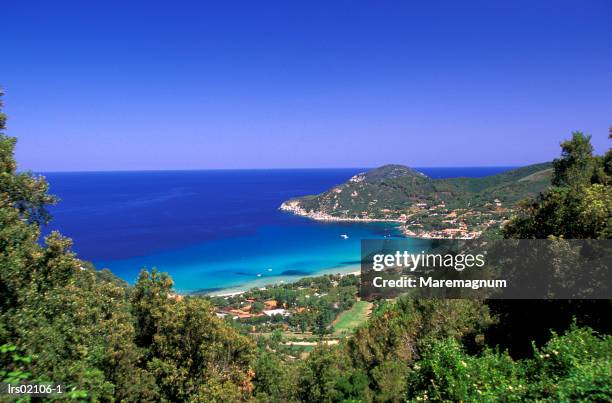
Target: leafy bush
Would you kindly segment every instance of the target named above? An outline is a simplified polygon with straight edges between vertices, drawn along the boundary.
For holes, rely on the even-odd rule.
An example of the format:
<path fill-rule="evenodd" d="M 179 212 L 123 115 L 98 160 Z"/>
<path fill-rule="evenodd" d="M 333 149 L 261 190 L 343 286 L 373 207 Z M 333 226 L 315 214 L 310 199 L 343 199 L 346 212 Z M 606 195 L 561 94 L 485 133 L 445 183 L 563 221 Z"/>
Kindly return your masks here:
<path fill-rule="evenodd" d="M 490 401 L 494 400 L 509 401 L 519 401 L 526 386 L 521 377 L 521 369 L 508 355 L 488 350 L 478 357 L 467 355 L 461 345 L 454 339 L 449 338 L 435 343 L 413 367 L 408 376 L 408 398 L 416 400 L 455 401 Z"/>
<path fill-rule="evenodd" d="M 466 353 L 460 343 L 451 338 L 436 342 L 423 354 L 423 358 L 413 365 L 408 375 L 407 398 L 413 400 L 460 401 L 503 401 L 507 402 L 520 401 L 568 401 L 606 402 L 612 400 L 612 376 L 610 362 L 612 351 L 612 336 L 599 337 L 591 329 L 574 327 L 563 336 L 553 335 L 550 341 L 541 349 L 534 348 L 534 356 L 530 359 L 515 361 L 508 354 L 486 349 L 480 356 L 472 356 Z"/>

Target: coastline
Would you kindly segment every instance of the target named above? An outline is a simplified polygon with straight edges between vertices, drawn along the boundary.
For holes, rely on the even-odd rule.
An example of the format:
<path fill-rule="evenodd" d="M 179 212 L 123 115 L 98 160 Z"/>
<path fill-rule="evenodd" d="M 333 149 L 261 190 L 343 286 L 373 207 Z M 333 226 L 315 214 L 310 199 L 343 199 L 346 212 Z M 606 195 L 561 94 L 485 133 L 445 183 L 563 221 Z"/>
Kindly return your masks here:
<path fill-rule="evenodd" d="M 300 206 L 299 201 L 291 200 L 282 203 L 278 210 L 289 212 L 295 215 L 304 217 L 319 221 L 353 222 L 360 222 L 364 223 L 373 222 L 385 222 L 404 223 L 406 220 L 388 218 L 384 219 L 354 217 L 340 217 L 334 216 L 318 211 L 307 211 Z"/>
<path fill-rule="evenodd" d="M 218 296 L 232 296 L 242 294 L 254 288 L 259 288 L 272 286 L 276 285 L 292 283 L 307 277 L 316 277 L 330 274 L 343 276 L 350 275 L 355 275 L 359 276 L 361 272 L 361 268 L 360 264 L 351 264 L 349 265 L 333 267 L 305 275 L 291 276 L 284 275 L 264 277 L 249 281 L 242 284 L 212 291 L 199 293 L 200 292 L 186 293 L 182 295 L 195 295 Z"/>
<path fill-rule="evenodd" d="M 339 217 L 318 211 L 307 211 L 301 207 L 298 200 L 289 200 L 281 204 L 279 210 L 303 217 L 318 221 L 339 222 L 350 222 L 371 223 L 376 222 L 399 223 L 398 228 L 404 237 L 410 238 L 427 240 L 436 239 L 459 239 L 466 240 L 479 238 L 483 231 L 474 231 L 472 232 L 459 228 L 460 234 L 452 232 L 447 234 L 439 231 L 434 233 L 430 232 L 421 232 L 417 233 L 411 230 L 406 224 L 406 219 L 391 219 L 393 218 L 380 219 L 356 217 Z"/>
<path fill-rule="evenodd" d="M 251 289 L 295 282 L 303 278 L 320 276 L 328 274 L 345 275 L 353 274 L 360 275 L 360 264 L 351 264 L 353 265 L 338 266 L 323 270 L 310 274 L 295 276 L 281 275 L 255 279 L 239 285 L 224 288 L 208 292 L 195 292 L 189 294 L 196 294 L 212 296 L 230 296 L 239 295 L 246 292 Z M 371 223 L 377 222 L 384 223 L 398 223 L 405 224 L 406 219 L 379 219 L 356 217 L 340 217 L 334 216 L 318 211 L 307 211 L 300 206 L 299 201 L 295 200 L 289 200 L 280 205 L 279 210 L 291 213 L 292 214 L 317 221 L 338 222 L 348 222 Z M 463 236 L 447 236 L 433 235 L 428 233 L 418 234 L 409 229 L 406 225 L 398 225 L 399 232 L 406 238 L 420 239 L 424 240 L 433 239 L 473 239 L 479 236 L 480 233 Z"/>
<path fill-rule="evenodd" d="M 307 274 L 268 276 L 250 280 L 244 283 L 208 291 L 200 291 L 179 293 L 185 295 L 199 295 L 228 297 L 242 294 L 252 289 L 291 283 L 310 277 L 315 277 L 327 275 L 337 275 L 341 276 L 352 275 L 360 276 L 361 272 L 361 263 L 353 263 L 344 265 L 335 266 Z M 309 213 L 298 207 L 295 210 L 294 206 L 286 204 L 292 202 L 283 202 L 278 209 L 302 217 L 318 221 L 337 222 L 378 223 L 386 223 L 393 224 L 404 223 L 404 220 L 394 219 L 369 219 L 356 217 L 354 218 L 343 218 L 331 216 L 320 212 L 314 213 Z M 398 233 L 405 237 L 406 233 L 404 226 L 398 225 Z"/>

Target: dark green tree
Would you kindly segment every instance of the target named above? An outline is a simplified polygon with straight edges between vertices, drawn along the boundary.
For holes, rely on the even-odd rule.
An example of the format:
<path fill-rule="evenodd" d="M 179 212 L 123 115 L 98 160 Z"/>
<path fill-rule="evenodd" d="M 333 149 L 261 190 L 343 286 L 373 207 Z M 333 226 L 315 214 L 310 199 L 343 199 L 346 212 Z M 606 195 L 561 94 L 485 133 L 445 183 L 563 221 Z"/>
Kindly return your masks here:
<path fill-rule="evenodd" d="M 50 218 L 46 207 L 57 199 L 47 193 L 48 185 L 43 177 L 18 172 L 13 153 L 16 140 L 3 134 L 6 118 L 0 109 L 0 344 L 20 352 L 19 357 L 26 357 L 17 369 L 15 361 L 0 359 L 0 374 L 12 374 L 18 369 L 34 380 L 62 383 L 74 391 L 73 395 L 92 401 L 178 401 L 193 400 L 234 401 L 248 397 L 252 390 L 252 362 L 254 350 L 251 342 L 213 315 L 210 304 L 200 299 L 182 299 L 172 294 L 172 281 L 166 274 L 142 272 L 137 288 L 131 289 L 107 271 L 98 272 L 92 265 L 78 259 L 71 249 L 72 241 L 55 232 L 48 236 L 42 245 L 38 243 L 41 228 Z"/>
<path fill-rule="evenodd" d="M 253 381 L 254 387 L 254 395 L 258 401 L 268 402 L 278 402 L 283 401 L 288 402 L 293 401 L 297 401 L 297 366 L 283 361 L 279 355 L 265 351 L 260 351 L 254 367 L 255 377 Z"/>
<path fill-rule="evenodd" d="M 610 151 L 603 157 L 593 155 L 593 148 L 590 143 L 591 137 L 575 131 L 570 139 L 561 143 L 561 156 L 554 161 L 553 186 L 533 200 L 525 200 L 502 232 L 505 238 L 528 239 L 562 238 L 567 239 L 609 239 L 612 235 L 612 195 L 611 170 L 607 167 Z M 590 326 L 606 334 L 612 330 L 612 322 L 608 313 L 612 305 L 609 300 L 533 300 L 515 301 L 491 300 L 488 304 L 494 314 L 500 318 L 499 323 L 488 330 L 488 338 L 490 342 L 509 349 L 514 356 L 521 357 L 529 356 L 532 350 L 531 341 L 540 346 L 550 338 L 550 329 L 562 332 L 569 328 L 574 317 L 580 325 Z"/>
<path fill-rule="evenodd" d="M 144 366 L 154 376 L 161 395 L 170 401 L 184 401 L 196 398 L 205 399 L 235 401 L 247 396 L 252 390 L 252 363 L 254 356 L 254 346 L 252 341 L 240 335 L 214 314 L 210 303 L 201 298 L 183 298 L 172 293 L 172 281 L 167 274 L 154 270 L 150 273 L 142 271 L 132 293 L 131 302 L 137 325 L 136 345 L 146 349 Z"/>
<path fill-rule="evenodd" d="M 539 195 L 536 199 L 524 201 L 509 223 L 503 229 L 503 233 L 506 238 L 528 239 L 533 238 L 544 239 L 553 236 L 569 239 L 587 238 L 592 239 L 606 239 L 612 237 L 612 191 L 610 169 L 606 168 L 606 157 L 594 156 L 592 153 L 593 149 L 590 143 L 590 136 L 586 136 L 580 132 L 574 132 L 571 139 L 561 144 L 561 157 L 554 161 L 553 187 Z"/>
<path fill-rule="evenodd" d="M 251 313 L 257 314 L 262 312 L 264 310 L 265 306 L 266 305 L 262 302 L 260 301 L 256 301 L 251 304 Z"/>

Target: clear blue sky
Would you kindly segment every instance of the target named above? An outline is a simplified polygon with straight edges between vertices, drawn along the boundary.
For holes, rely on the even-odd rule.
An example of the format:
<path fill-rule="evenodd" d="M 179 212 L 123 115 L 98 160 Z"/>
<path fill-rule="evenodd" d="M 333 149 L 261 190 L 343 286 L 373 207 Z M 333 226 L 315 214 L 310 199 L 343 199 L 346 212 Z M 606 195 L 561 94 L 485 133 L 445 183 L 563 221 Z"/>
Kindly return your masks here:
<path fill-rule="evenodd" d="M 558 143 L 574 129 L 592 133 L 598 153 L 608 148 L 607 129 L 612 123 L 612 1 L 286 1 L 43 1 L 5 0 L 1 7 L 0 85 L 5 89 L 10 134 L 19 137 L 17 156 L 21 168 L 40 171 L 226 168 L 359 167 L 396 163 L 417 166 L 521 165 L 551 159 L 559 154 Z"/>

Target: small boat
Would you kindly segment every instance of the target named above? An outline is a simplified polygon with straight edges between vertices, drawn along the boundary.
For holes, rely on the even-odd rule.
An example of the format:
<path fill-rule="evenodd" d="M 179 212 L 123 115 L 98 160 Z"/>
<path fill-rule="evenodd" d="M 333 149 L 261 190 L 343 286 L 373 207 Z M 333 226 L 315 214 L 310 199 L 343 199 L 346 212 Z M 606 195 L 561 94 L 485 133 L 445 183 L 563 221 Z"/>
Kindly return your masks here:
<path fill-rule="evenodd" d="M 346 234 L 341 234 L 340 237 L 346 240 L 347 239 L 350 237 Z"/>
<path fill-rule="evenodd" d="M 272 271 L 272 268 L 268 268 L 267 271 L 270 272 Z"/>
<path fill-rule="evenodd" d="M 259 273 L 258 272 L 257 277 L 261 277 L 263 275 Z"/>

